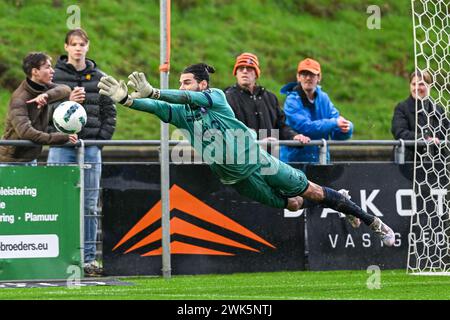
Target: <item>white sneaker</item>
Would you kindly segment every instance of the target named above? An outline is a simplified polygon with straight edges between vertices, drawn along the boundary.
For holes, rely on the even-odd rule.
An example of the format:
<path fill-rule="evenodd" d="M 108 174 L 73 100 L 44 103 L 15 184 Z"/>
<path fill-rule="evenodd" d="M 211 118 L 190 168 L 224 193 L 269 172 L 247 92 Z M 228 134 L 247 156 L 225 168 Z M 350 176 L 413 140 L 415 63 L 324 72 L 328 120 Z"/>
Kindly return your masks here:
<path fill-rule="evenodd" d="M 389 227 L 384 223 L 377 217 L 376 216 L 374 221 L 370 226 L 370 228 L 380 237 L 384 244 L 385 245 L 389 247 L 393 246 L 395 242 L 395 234 L 391 228 Z"/>
<path fill-rule="evenodd" d="M 100 265 L 95 259 L 93 262 L 87 263 L 84 264 L 84 273 L 85 277 L 98 277 L 103 275 L 103 269 Z"/>
<path fill-rule="evenodd" d="M 353 228 L 359 228 L 361 221 L 360 219 L 352 215 L 346 215 L 346 218 L 347 220 Z M 343 189 L 336 191 L 341 194 L 345 197 L 350 200 L 351 198 L 351 196 L 349 194 L 349 190 Z"/>

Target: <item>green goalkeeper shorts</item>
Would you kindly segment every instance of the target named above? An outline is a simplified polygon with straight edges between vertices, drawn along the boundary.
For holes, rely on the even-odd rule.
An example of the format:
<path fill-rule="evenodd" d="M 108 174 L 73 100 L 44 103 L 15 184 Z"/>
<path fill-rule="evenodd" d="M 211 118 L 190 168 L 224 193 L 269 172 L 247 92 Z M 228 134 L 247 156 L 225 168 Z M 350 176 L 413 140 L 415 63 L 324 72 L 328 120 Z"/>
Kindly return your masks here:
<path fill-rule="evenodd" d="M 261 168 L 252 173 L 249 177 L 238 182 L 232 185 L 240 194 L 266 205 L 277 208 L 286 208 L 288 198 L 300 195 L 306 190 L 309 184 L 306 176 L 302 171 L 294 168 L 285 163 L 274 158 L 270 161 L 275 161 L 277 169 L 274 174 L 264 174 L 263 168 Z"/>

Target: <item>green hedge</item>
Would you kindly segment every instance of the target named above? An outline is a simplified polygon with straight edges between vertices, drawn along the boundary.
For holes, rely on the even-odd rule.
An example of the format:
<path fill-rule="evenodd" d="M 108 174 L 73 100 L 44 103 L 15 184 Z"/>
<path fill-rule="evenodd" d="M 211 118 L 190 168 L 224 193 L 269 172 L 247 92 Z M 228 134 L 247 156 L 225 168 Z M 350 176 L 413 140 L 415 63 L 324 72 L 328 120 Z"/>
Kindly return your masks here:
<path fill-rule="evenodd" d="M 410 7 L 408 1 L 306 0 L 302 1 L 274 0 L 175 0 L 172 6 L 172 53 L 170 83 L 171 88 L 178 88 L 178 73 L 188 64 L 204 61 L 215 66 L 217 72 L 212 78 L 212 86 L 222 88 L 234 83 L 232 72 L 235 56 L 244 51 L 256 52 L 260 60 L 262 73 L 260 83 L 277 94 L 282 104 L 284 98 L 278 91 L 284 83 L 294 80 L 298 61 L 310 55 L 321 62 L 323 71 L 322 85 L 342 114 L 354 122 L 356 139 L 391 139 L 390 123 L 394 106 L 408 95 L 407 75 L 413 67 L 413 40 Z M 91 40 L 90 56 L 105 72 L 124 79 L 133 70 L 143 70 L 151 82 L 157 86 L 159 82 L 159 1 L 143 1 L 98 0 L 94 1 L 77 1 L 81 11 L 81 26 L 87 30 Z M 22 79 L 21 60 L 29 51 L 45 50 L 55 59 L 63 52 L 63 43 L 68 15 L 66 11 L 73 1 L 26 1 L 14 0 L 0 3 L 0 46 L 0 130 L 2 130 L 10 93 Z M 159 121 L 153 116 L 119 108 L 118 123 L 114 139 L 159 139 Z M 366 25 L 368 16 L 367 7 L 374 4 L 379 5 L 382 13 L 381 30 L 369 30 Z"/>

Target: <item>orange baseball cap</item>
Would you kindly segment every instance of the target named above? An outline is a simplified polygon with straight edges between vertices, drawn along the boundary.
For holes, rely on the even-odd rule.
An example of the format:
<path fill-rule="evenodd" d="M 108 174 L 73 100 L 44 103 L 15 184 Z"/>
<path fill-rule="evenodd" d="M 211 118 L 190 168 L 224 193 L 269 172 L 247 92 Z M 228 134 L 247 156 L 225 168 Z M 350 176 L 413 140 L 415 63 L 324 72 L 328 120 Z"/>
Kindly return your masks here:
<path fill-rule="evenodd" d="M 305 59 L 299 62 L 297 72 L 300 72 L 305 70 L 311 72 L 315 74 L 319 74 L 321 73 L 321 69 L 320 64 L 316 61 L 312 59 L 308 58 Z"/>
<path fill-rule="evenodd" d="M 257 56 L 251 53 L 243 53 L 237 57 L 233 71 L 233 75 L 235 76 L 238 68 L 243 66 L 255 68 L 256 75 L 259 79 L 260 74 L 259 61 Z"/>

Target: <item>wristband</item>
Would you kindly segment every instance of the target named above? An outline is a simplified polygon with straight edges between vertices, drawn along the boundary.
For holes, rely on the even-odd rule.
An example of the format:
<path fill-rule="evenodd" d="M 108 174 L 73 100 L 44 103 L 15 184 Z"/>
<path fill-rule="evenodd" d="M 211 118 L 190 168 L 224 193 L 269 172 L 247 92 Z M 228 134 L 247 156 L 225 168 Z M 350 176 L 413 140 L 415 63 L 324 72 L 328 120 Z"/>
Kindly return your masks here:
<path fill-rule="evenodd" d="M 153 92 L 149 95 L 149 98 L 155 99 L 159 99 L 160 97 L 160 90 L 155 88 L 153 88 Z"/>
<path fill-rule="evenodd" d="M 128 95 L 127 95 L 120 101 L 119 102 L 119 103 L 125 106 L 130 107 L 133 103 L 133 99 Z"/>

